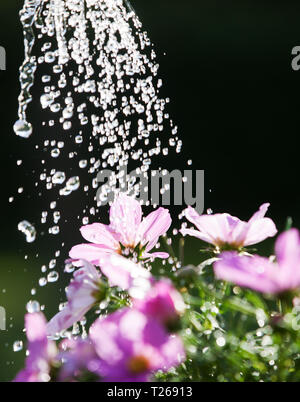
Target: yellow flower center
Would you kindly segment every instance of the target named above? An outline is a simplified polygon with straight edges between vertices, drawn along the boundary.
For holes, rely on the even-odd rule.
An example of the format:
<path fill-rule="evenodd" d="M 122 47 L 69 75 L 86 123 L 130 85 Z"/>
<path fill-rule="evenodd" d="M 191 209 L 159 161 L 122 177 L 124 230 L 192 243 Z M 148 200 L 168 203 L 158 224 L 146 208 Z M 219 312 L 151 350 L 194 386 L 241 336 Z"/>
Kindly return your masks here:
<path fill-rule="evenodd" d="M 216 239 L 214 243 L 214 244 L 216 247 L 216 252 L 219 253 L 225 251 L 237 251 L 241 250 L 243 246 L 243 242 L 238 242 L 240 243 L 235 242 L 229 243 L 223 242 L 222 240 Z"/>
<path fill-rule="evenodd" d="M 128 363 L 128 368 L 132 374 L 139 374 L 149 370 L 150 366 L 150 362 L 149 361 L 145 356 L 141 355 L 140 356 L 136 356 L 131 358 Z"/>

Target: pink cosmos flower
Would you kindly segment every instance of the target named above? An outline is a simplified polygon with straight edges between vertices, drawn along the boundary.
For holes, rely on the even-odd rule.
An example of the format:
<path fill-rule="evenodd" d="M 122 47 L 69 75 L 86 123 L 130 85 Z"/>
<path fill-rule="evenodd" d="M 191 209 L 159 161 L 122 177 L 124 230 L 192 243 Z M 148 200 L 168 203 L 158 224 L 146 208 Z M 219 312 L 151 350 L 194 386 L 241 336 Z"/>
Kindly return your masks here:
<path fill-rule="evenodd" d="M 161 325 L 155 320 L 135 309 L 122 309 L 110 315 L 104 319 L 98 319 L 93 325 L 90 330 L 90 337 L 94 344 L 97 353 L 101 360 L 101 372 L 103 381 L 110 382 L 114 381 L 121 382 L 142 382 L 147 381 L 152 373 L 160 369 L 165 371 L 181 363 L 185 357 L 183 346 L 179 337 L 169 335 Z"/>
<path fill-rule="evenodd" d="M 103 299 L 105 294 L 105 284 L 102 282 L 100 274 L 93 265 L 86 261 L 82 261 L 83 267 L 76 271 L 73 279 L 70 283 L 66 291 L 68 301 L 66 306 L 57 314 L 51 319 L 47 326 L 47 331 L 48 335 L 54 335 L 72 326 L 75 322 L 80 321 L 83 317 L 95 304 Z"/>
<path fill-rule="evenodd" d="M 192 229 L 181 229 L 181 233 L 184 235 L 190 235 L 198 238 L 206 242 L 214 245 L 220 249 L 225 249 L 228 247 L 237 249 L 258 243 L 269 237 L 275 236 L 277 232 L 274 222 L 269 218 L 264 218 L 270 204 L 264 203 L 248 222 L 244 222 L 237 218 L 225 213 L 224 214 L 200 215 L 191 207 L 188 207 L 185 211 L 185 215 L 188 220 L 196 226 L 198 230 Z"/>
<path fill-rule="evenodd" d="M 25 319 L 26 334 L 28 341 L 28 348 L 29 354 L 26 360 L 26 367 L 17 376 L 13 382 L 46 382 L 50 381 L 50 373 L 51 365 L 55 360 L 57 352 L 55 343 L 47 339 L 46 330 L 46 319 L 42 313 L 33 313 L 31 314 L 26 314 Z"/>
<path fill-rule="evenodd" d="M 163 325 L 165 325 L 167 328 L 177 321 L 183 313 L 185 309 L 185 305 L 181 295 L 174 287 L 171 281 L 167 279 L 162 279 L 154 284 L 151 288 L 147 293 L 144 299 L 140 300 L 134 300 L 134 307 L 143 313 L 147 316 L 157 320 Z"/>
<path fill-rule="evenodd" d="M 72 248 L 70 252 L 70 257 L 74 259 L 85 259 L 97 265 L 102 252 L 122 254 L 122 247 L 126 256 L 132 253 L 138 248 L 139 258 L 145 259 L 150 257 L 167 258 L 169 254 L 160 252 L 149 253 L 157 243 L 160 236 L 167 232 L 171 224 L 171 218 L 168 210 L 163 208 L 157 209 L 142 220 L 142 211 L 140 203 L 134 199 L 121 192 L 110 208 L 110 225 L 95 223 L 81 227 L 81 235 L 91 243 L 77 245 Z"/>
<path fill-rule="evenodd" d="M 217 278 L 231 282 L 243 287 L 247 287 L 263 293 L 276 294 L 290 290 L 294 290 L 300 287 L 300 242 L 299 233 L 297 229 L 292 229 L 279 236 L 276 242 L 276 252 L 277 262 L 271 262 L 269 259 L 257 256 L 240 256 L 235 252 L 226 252 L 221 254 L 221 259 L 214 264 L 214 270 Z"/>

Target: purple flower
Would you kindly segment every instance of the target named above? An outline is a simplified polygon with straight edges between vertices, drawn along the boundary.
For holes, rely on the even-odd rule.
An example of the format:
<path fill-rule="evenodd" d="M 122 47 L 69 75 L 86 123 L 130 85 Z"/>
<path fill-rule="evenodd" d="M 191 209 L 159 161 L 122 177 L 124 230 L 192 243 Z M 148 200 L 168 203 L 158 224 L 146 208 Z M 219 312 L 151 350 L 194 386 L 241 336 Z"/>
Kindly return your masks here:
<path fill-rule="evenodd" d="M 185 309 L 185 305 L 183 300 L 179 292 L 175 289 L 173 285 L 170 281 L 166 279 L 162 279 L 154 284 L 151 288 L 147 293 L 144 299 L 134 301 L 134 307 L 143 313 L 147 316 L 157 320 L 162 324 L 168 327 L 177 321 L 183 313 Z"/>
<path fill-rule="evenodd" d="M 94 344 L 97 353 L 101 360 L 101 372 L 103 381 L 109 382 L 113 381 L 122 382 L 134 382 L 147 381 L 152 373 L 160 369 L 165 371 L 181 363 L 185 356 L 183 346 L 179 337 L 168 334 L 158 321 L 147 316 L 141 312 L 135 309 L 124 309 L 116 312 L 103 319 L 98 319 L 93 325 L 90 330 L 90 337 Z"/>
<path fill-rule="evenodd" d="M 247 287 L 260 292 L 274 294 L 296 289 L 300 287 L 300 242 L 299 233 L 297 229 L 292 229 L 279 236 L 276 242 L 276 252 L 277 262 L 271 262 L 269 259 L 257 256 L 240 256 L 235 252 L 226 252 L 221 254 L 221 259 L 214 264 L 214 270 L 217 278 L 228 281 L 243 287 Z"/>
<path fill-rule="evenodd" d="M 99 223 L 88 225 L 81 227 L 81 235 L 91 243 L 77 245 L 72 248 L 70 252 L 70 257 L 74 259 L 84 259 L 97 265 L 103 252 L 108 253 L 114 253 L 128 255 L 139 248 L 139 257 L 144 259 L 150 257 L 167 258 L 169 254 L 157 252 L 151 254 L 149 253 L 157 243 L 160 236 L 167 232 L 171 224 L 171 219 L 168 209 L 160 208 L 150 214 L 142 220 L 142 211 L 140 203 L 134 199 L 121 192 L 110 208 L 110 224 L 106 225 Z"/>
<path fill-rule="evenodd" d="M 55 360 L 57 352 L 56 346 L 54 342 L 48 340 L 46 334 L 46 319 L 42 313 L 34 313 L 25 315 L 25 325 L 28 342 L 28 350 L 29 354 L 26 359 L 26 367 L 17 376 L 13 382 L 47 382 L 51 379 L 50 375 L 51 365 Z"/>
<path fill-rule="evenodd" d="M 58 379 L 61 381 L 79 381 L 84 378 L 96 380 L 100 380 L 99 374 L 100 360 L 96 353 L 92 342 L 88 339 L 85 340 L 81 339 L 77 340 L 71 339 L 65 339 L 60 345 L 61 352 L 60 352 L 59 356 L 63 364 L 60 370 Z"/>
<path fill-rule="evenodd" d="M 237 218 L 225 213 L 224 214 L 200 215 L 191 207 L 188 207 L 185 211 L 185 215 L 188 220 L 196 226 L 198 230 L 181 228 L 181 233 L 184 235 L 190 235 L 198 238 L 206 242 L 214 245 L 220 250 L 228 248 L 240 249 L 240 248 L 258 243 L 269 237 L 275 236 L 277 232 L 274 222 L 269 218 L 264 218 L 270 204 L 266 203 L 261 206 L 259 210 L 252 217 L 247 223 Z"/>
<path fill-rule="evenodd" d="M 47 326 L 47 331 L 48 335 L 53 335 L 62 331 L 72 326 L 75 322 L 80 321 L 83 317 L 95 304 L 103 299 L 105 295 L 105 284 L 102 282 L 100 274 L 95 267 L 86 261 L 82 261 L 83 267 L 75 271 L 73 280 L 70 283 L 66 291 L 68 301 L 65 307 L 51 319 Z"/>

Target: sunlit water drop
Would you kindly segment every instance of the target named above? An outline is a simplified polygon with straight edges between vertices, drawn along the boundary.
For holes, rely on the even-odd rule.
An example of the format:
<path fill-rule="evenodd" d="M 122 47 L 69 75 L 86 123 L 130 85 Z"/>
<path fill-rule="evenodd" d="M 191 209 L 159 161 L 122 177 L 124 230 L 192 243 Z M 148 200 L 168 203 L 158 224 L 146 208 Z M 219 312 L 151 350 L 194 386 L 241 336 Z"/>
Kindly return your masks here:
<path fill-rule="evenodd" d="M 40 305 L 38 301 L 32 301 L 32 300 L 28 302 L 26 306 L 26 309 L 28 313 L 35 313 L 40 312 Z"/>
<path fill-rule="evenodd" d="M 28 138 L 32 133 L 32 125 L 29 123 L 23 120 L 17 120 L 13 128 L 15 132 L 15 134 L 19 136 L 24 138 Z"/>
<path fill-rule="evenodd" d="M 36 230 L 34 226 L 27 221 L 25 220 L 18 224 L 18 230 L 25 234 L 27 243 L 31 243 L 34 242 L 36 238 Z"/>
<path fill-rule="evenodd" d="M 21 351 L 23 348 L 23 341 L 15 341 L 13 345 L 13 351 L 16 352 Z"/>

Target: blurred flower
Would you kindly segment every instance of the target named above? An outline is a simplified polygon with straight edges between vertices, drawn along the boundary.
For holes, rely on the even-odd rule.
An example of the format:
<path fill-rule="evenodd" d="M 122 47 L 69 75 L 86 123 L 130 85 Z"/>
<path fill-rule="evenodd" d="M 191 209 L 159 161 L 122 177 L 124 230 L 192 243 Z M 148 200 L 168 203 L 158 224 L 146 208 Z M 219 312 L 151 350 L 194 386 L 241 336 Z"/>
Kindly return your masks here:
<path fill-rule="evenodd" d="M 252 217 L 247 223 L 237 218 L 225 213 L 223 214 L 199 215 L 192 207 L 188 207 L 185 211 L 185 217 L 199 229 L 199 230 L 182 228 L 180 232 L 184 235 L 190 235 L 198 238 L 217 247 L 218 251 L 233 249 L 237 249 L 258 243 L 269 237 L 275 236 L 277 232 L 274 222 L 269 218 L 264 218 L 270 204 L 266 203 L 261 206 L 259 210 Z"/>
<path fill-rule="evenodd" d="M 151 254 L 149 253 L 157 243 L 160 236 L 167 232 L 171 224 L 171 219 L 168 209 L 160 208 L 150 214 L 142 220 L 142 210 L 139 202 L 121 192 L 110 208 L 110 224 L 106 225 L 99 223 L 92 224 L 81 227 L 81 234 L 91 244 L 82 244 L 74 246 L 70 252 L 70 257 L 74 259 L 85 259 L 97 265 L 102 252 L 122 254 L 126 256 L 136 253 L 138 259 L 143 259 L 151 257 L 165 258 L 169 257 L 167 253 L 156 252 Z"/>
<path fill-rule="evenodd" d="M 300 297 L 295 296 L 293 299 L 293 306 L 296 307 L 300 307 Z"/>
<path fill-rule="evenodd" d="M 85 340 L 81 339 L 77 340 L 71 339 L 66 339 L 61 342 L 60 347 L 61 351 L 59 356 L 63 364 L 59 373 L 59 381 L 96 381 L 100 379 L 99 374 L 100 360 L 96 353 L 92 342 L 88 339 Z"/>
<path fill-rule="evenodd" d="M 113 381 L 124 382 L 142 382 L 147 381 L 152 373 L 160 369 L 165 371 L 181 363 L 185 357 L 183 346 L 179 337 L 173 335 L 169 335 L 161 325 L 155 320 L 135 309 L 124 309 L 116 312 L 103 319 L 98 319 L 93 325 L 90 330 L 90 337 L 94 344 L 96 351 L 102 362 L 101 370 L 103 381 L 109 382 Z"/>
<path fill-rule="evenodd" d="M 97 270 L 93 265 L 86 261 L 82 261 L 83 267 L 75 271 L 73 280 L 70 283 L 66 291 L 68 301 L 66 306 L 57 314 L 53 317 L 47 325 L 47 331 L 48 335 L 53 335 L 72 326 L 75 322 L 80 321 L 87 312 L 98 302 L 104 299 L 106 291 L 106 285 L 101 279 L 100 273 Z"/>
<path fill-rule="evenodd" d="M 163 279 L 154 284 L 142 300 L 134 300 L 134 307 L 136 308 L 147 316 L 157 320 L 168 328 L 171 329 L 176 323 L 185 310 L 185 305 L 181 295 L 174 287 L 171 281 Z"/>
<path fill-rule="evenodd" d="M 274 294 L 296 289 L 300 287 L 300 242 L 299 233 L 297 229 L 292 229 L 278 236 L 275 247 L 277 262 L 271 262 L 269 259 L 257 256 L 240 256 L 235 252 L 225 252 L 221 254 L 221 259 L 214 264 L 214 270 L 217 278 L 231 282 L 243 287 L 247 287 L 260 292 Z"/>
<path fill-rule="evenodd" d="M 25 315 L 25 325 L 28 342 L 28 350 L 29 354 L 26 359 L 26 366 L 17 376 L 14 381 L 17 382 L 48 382 L 51 378 L 51 365 L 55 361 L 57 350 L 55 343 L 47 339 L 46 330 L 46 319 L 42 313 L 33 313 Z"/>

